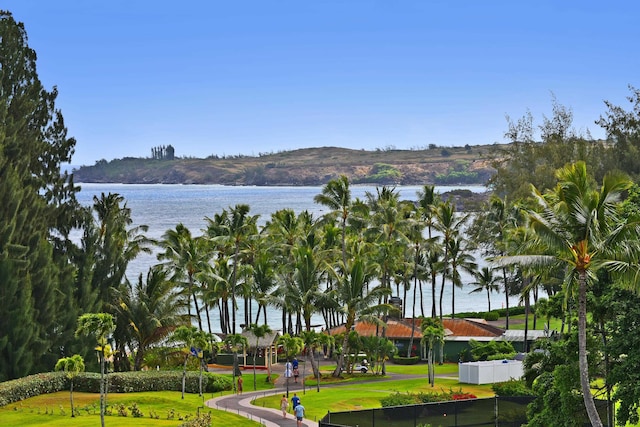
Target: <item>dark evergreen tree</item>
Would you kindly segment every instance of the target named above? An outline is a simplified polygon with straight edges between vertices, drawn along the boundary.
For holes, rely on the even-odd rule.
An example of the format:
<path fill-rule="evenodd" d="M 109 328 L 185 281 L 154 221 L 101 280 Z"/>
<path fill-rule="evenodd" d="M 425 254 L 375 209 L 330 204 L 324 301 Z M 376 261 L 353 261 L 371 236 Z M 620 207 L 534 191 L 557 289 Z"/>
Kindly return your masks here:
<path fill-rule="evenodd" d="M 59 350 L 67 346 L 66 340 L 74 340 L 73 335 L 65 333 L 68 317 L 76 317 L 75 307 L 67 304 L 73 291 L 72 266 L 68 261 L 67 253 L 71 247 L 68 238 L 69 231 L 78 224 L 75 219 L 78 206 L 74 195 L 77 190 L 70 175 L 61 172 L 61 164 L 69 162 L 75 145 L 74 139 L 68 137 L 61 113 L 55 107 L 57 90 L 48 91 L 42 86 L 36 71 L 36 53 L 28 47 L 27 36 L 23 24 L 17 23 L 9 12 L 0 11 L 0 197 L 2 202 L 0 208 L 0 291 L 0 319 L 0 380 L 15 378 L 38 370 L 50 370 L 61 355 Z"/>

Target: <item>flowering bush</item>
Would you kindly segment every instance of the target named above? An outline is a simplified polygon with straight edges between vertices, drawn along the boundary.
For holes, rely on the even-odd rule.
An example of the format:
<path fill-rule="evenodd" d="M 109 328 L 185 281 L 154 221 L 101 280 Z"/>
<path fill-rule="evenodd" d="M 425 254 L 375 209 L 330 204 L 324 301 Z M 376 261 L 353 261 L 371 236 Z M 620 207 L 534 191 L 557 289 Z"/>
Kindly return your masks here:
<path fill-rule="evenodd" d="M 451 396 L 452 398 L 452 400 L 460 400 L 475 399 L 478 397 L 470 393 L 456 393 Z"/>
<path fill-rule="evenodd" d="M 401 393 L 397 392 L 381 399 L 381 406 L 384 407 L 408 405 L 414 404 L 440 402 L 459 400 L 475 399 L 478 397 L 472 394 L 464 392 L 461 389 L 456 391 L 451 390 L 447 391 L 414 393 Z"/>

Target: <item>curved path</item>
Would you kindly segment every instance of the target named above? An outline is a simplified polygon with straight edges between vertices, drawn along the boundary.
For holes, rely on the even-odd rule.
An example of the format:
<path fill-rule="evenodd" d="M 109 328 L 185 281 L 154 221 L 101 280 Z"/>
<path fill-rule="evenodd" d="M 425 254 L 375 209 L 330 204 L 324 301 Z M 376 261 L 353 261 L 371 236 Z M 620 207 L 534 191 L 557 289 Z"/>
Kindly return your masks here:
<path fill-rule="evenodd" d="M 245 392 L 240 395 L 235 394 L 227 395 L 208 400 L 204 403 L 209 407 L 221 410 L 232 412 L 257 422 L 267 427 L 296 427 L 296 421 L 294 415 L 289 413 L 286 418 L 282 418 L 282 412 L 277 409 L 256 406 L 251 403 L 254 399 L 276 394 L 280 395 L 286 393 L 286 388 L 285 379 L 281 372 L 278 372 L 278 367 L 274 367 L 273 373 L 280 373 L 276 381 L 274 389 L 252 392 Z M 300 382 L 296 383 L 290 380 L 289 387 L 289 402 L 294 392 L 304 400 L 302 385 Z M 406 375 L 394 374 L 393 379 L 424 377 L 424 375 Z M 302 425 L 317 427 L 319 422 L 305 419 Z M 342 384 L 333 384 L 329 385 L 324 385 L 323 388 L 332 387 L 338 387 Z M 316 388 L 307 386 L 307 390 L 311 391 Z M 249 381 L 245 381 L 245 388 L 250 385 Z M 344 384 L 353 385 L 354 381 Z M 248 370 L 245 378 L 249 379 Z"/>

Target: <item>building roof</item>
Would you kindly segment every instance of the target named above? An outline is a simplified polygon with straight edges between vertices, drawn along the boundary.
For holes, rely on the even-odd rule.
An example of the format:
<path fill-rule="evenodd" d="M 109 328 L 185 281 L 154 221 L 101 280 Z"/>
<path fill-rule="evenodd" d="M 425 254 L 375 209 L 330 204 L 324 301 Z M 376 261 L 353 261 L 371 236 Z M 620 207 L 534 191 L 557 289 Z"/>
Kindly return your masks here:
<path fill-rule="evenodd" d="M 523 342 L 524 340 L 525 330 L 512 330 L 510 329 L 505 331 L 503 335 L 503 339 L 509 341 Z M 547 331 L 541 330 L 527 330 L 527 340 L 530 341 L 545 337 L 549 335 Z"/>
<path fill-rule="evenodd" d="M 268 333 L 263 337 L 259 338 L 257 348 L 263 348 L 268 347 L 274 344 L 279 334 L 278 331 L 273 331 Z M 241 333 L 241 335 L 247 338 L 249 348 L 254 348 L 256 345 L 256 336 L 250 330 L 246 330 Z"/>
<path fill-rule="evenodd" d="M 452 319 L 443 319 L 444 328 L 450 331 L 452 336 L 461 337 L 499 337 L 503 335 L 504 331 L 503 329 L 490 325 L 482 319 L 459 319 L 456 318 Z"/>
<path fill-rule="evenodd" d="M 460 338 L 489 339 L 494 339 L 500 337 L 504 334 L 504 330 L 500 328 L 490 325 L 481 319 L 451 319 L 443 318 L 443 324 L 445 331 L 445 339 L 455 340 Z M 414 327 L 414 319 L 395 320 L 390 318 L 387 322 L 387 327 L 385 333 L 386 337 L 392 339 L 409 339 L 411 336 L 411 330 L 414 330 L 413 335 L 414 339 L 421 339 L 422 335 L 420 327 L 421 322 L 419 318 L 416 318 Z M 374 336 L 376 333 L 381 334 L 380 328 L 376 329 L 375 324 L 358 321 L 353 328 L 362 336 Z M 343 333 L 345 329 L 344 324 L 328 331 L 332 335 Z"/>
<path fill-rule="evenodd" d="M 411 330 L 414 330 L 413 335 L 414 339 L 422 339 L 422 334 L 419 327 L 412 328 L 411 324 L 397 320 L 390 319 L 386 322 L 387 326 L 385 332 L 385 337 L 392 339 L 402 339 L 411 337 Z M 376 334 L 381 335 L 381 328 L 376 328 L 375 324 L 357 321 L 354 327 L 360 336 L 375 336 Z M 342 325 L 329 330 L 330 335 L 336 335 L 344 332 L 346 326 Z"/>

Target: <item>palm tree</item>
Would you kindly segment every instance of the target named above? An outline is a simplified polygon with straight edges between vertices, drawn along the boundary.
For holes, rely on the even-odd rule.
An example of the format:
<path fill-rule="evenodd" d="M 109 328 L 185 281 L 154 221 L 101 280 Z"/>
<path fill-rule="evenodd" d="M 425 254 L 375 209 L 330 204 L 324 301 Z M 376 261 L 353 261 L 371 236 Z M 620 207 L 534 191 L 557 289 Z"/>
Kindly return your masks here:
<path fill-rule="evenodd" d="M 629 247 L 638 243 L 636 224 L 629 224 L 628 219 L 620 216 L 618 212 L 622 192 L 629 188 L 632 183 L 627 177 L 619 173 L 611 172 L 604 177 L 601 188 L 596 187 L 587 172 L 585 162 L 577 162 L 555 172 L 559 181 L 556 187 L 543 195 L 534 187 L 533 194 L 539 206 L 538 210 L 528 212 L 529 222 L 538 240 L 547 249 L 536 255 L 523 255 L 506 258 L 506 262 L 516 262 L 530 266 L 564 264 L 568 270 L 568 287 L 578 284 L 578 351 L 581 389 L 588 416 L 593 426 L 603 426 L 591 394 L 587 356 L 587 290 L 589 283 L 599 269 L 604 268 L 621 276 L 622 280 L 632 286 L 638 286 L 635 274 L 624 275 L 629 272 L 634 273 L 631 263 L 624 260 L 635 251 Z"/>
<path fill-rule="evenodd" d="M 363 249 L 362 253 L 356 250 L 348 261 L 347 265 L 341 267 L 347 274 L 341 278 L 336 294 L 342 310 L 346 318 L 345 325 L 345 333 L 342 348 L 336 369 L 333 374 L 334 377 L 338 377 L 344 368 L 345 356 L 348 352 L 349 348 L 348 343 L 348 335 L 355 323 L 357 316 L 369 316 L 379 311 L 380 307 L 379 301 L 384 297 L 389 295 L 390 289 L 380 285 L 368 290 L 368 285 L 374 273 L 373 266 L 365 262 L 366 256 Z"/>
<path fill-rule="evenodd" d="M 258 306 L 254 324 L 259 322 L 260 314 L 263 313 L 263 323 L 267 325 L 267 306 L 272 303 L 271 295 L 277 287 L 276 272 L 276 267 L 275 258 L 266 243 L 266 236 L 262 235 L 257 240 L 257 251 L 252 264 L 251 275 L 252 273 L 253 296 Z"/>
<path fill-rule="evenodd" d="M 442 259 L 444 252 L 439 240 L 440 240 L 440 236 L 435 236 L 426 241 L 426 247 L 423 265 L 425 272 L 431 283 L 431 317 L 433 318 L 437 317 L 436 299 L 437 291 L 437 281 L 438 273 L 442 271 L 443 265 Z"/>
<path fill-rule="evenodd" d="M 192 237 L 190 230 L 180 222 L 174 230 L 167 230 L 164 234 L 159 244 L 164 251 L 157 256 L 159 261 L 165 261 L 164 267 L 173 273 L 171 280 L 180 283 L 185 277 L 187 280 L 187 300 L 193 299 L 196 315 L 198 321 L 199 329 L 203 331 L 202 320 L 195 287 L 195 278 L 198 272 L 202 271 L 208 265 L 209 253 L 209 249 L 206 241 L 201 237 Z M 188 312 L 189 318 L 192 318 L 191 309 L 191 305 L 189 302 L 188 307 Z"/>
<path fill-rule="evenodd" d="M 272 214 L 270 222 L 269 220 L 264 228 L 269 240 L 278 267 L 276 271 L 281 283 L 279 288 L 275 294 L 278 298 L 278 302 L 274 301 L 282 310 L 282 331 L 293 333 L 293 328 L 291 318 L 291 313 L 295 310 L 294 303 L 290 295 L 290 291 L 294 286 L 294 249 L 301 236 L 301 220 L 292 209 L 282 209 Z"/>
<path fill-rule="evenodd" d="M 70 395 L 71 417 L 75 417 L 74 403 L 73 398 L 73 380 L 77 375 L 85 370 L 85 365 L 82 356 L 76 354 L 72 356 L 59 359 L 55 366 L 55 371 L 64 371 L 70 383 Z"/>
<path fill-rule="evenodd" d="M 339 178 L 331 180 L 322 188 L 322 192 L 314 197 L 314 201 L 327 207 L 339 215 L 340 221 L 341 237 L 342 259 L 343 264 L 346 264 L 347 253 L 346 244 L 346 234 L 347 224 L 351 211 L 352 204 L 348 178 L 342 174 Z"/>
<path fill-rule="evenodd" d="M 452 319 L 455 315 L 455 288 L 463 286 L 460 273 L 460 270 L 472 275 L 477 271 L 477 265 L 474 258 L 470 253 L 470 249 L 467 241 L 460 236 L 456 236 L 449 241 L 450 268 L 452 287 L 452 309 L 451 313 Z"/>
<path fill-rule="evenodd" d="M 256 358 L 260 339 L 263 338 L 272 332 L 271 328 L 267 324 L 259 325 L 255 324 L 251 324 L 248 329 L 256 338 L 254 351 L 253 354 L 253 372 L 254 392 L 257 388 L 256 375 Z M 270 380 L 270 373 L 271 375 L 270 366 L 271 358 L 269 352 L 265 351 L 265 359 L 267 362 L 268 371 L 267 382 L 271 381 Z"/>
<path fill-rule="evenodd" d="M 241 252 L 247 240 L 257 236 L 257 229 L 256 225 L 258 216 L 249 216 L 250 207 L 246 204 L 238 204 L 234 207 L 229 209 L 228 215 L 226 209 L 221 216 L 216 216 L 215 221 L 207 218 L 208 224 L 207 234 L 216 242 L 220 242 L 225 247 L 229 246 L 232 250 L 232 257 L 233 265 L 231 289 L 232 289 L 232 302 L 233 306 L 232 323 L 232 333 L 236 334 L 236 296 L 238 285 L 238 269 L 241 264 Z M 245 298 L 245 324 L 249 325 L 248 312 L 248 302 Z"/>
<path fill-rule="evenodd" d="M 287 364 L 290 362 L 290 358 L 300 353 L 304 347 L 304 343 L 302 339 L 303 338 L 292 336 L 287 333 L 280 336 L 278 340 L 278 344 L 282 345 L 285 353 Z M 286 371 L 286 393 L 288 398 L 289 392 L 289 380 L 290 374 Z"/>
<path fill-rule="evenodd" d="M 445 332 L 441 320 L 437 318 L 423 318 L 421 322 L 421 327 L 423 336 L 422 343 L 427 345 L 427 354 L 428 374 L 429 382 L 433 388 L 435 382 L 434 355 L 433 349 L 436 342 L 440 343 L 442 347 Z"/>
<path fill-rule="evenodd" d="M 474 285 L 477 287 L 470 291 L 470 293 L 477 293 L 486 291 L 487 295 L 488 307 L 488 312 L 492 311 L 491 310 L 491 304 L 490 293 L 496 291 L 500 289 L 499 283 L 501 280 L 501 278 L 493 275 L 495 269 L 488 266 L 484 266 L 481 270 L 475 272 L 474 276 L 476 280 L 475 282 L 471 282 L 470 285 Z"/>
<path fill-rule="evenodd" d="M 440 312 L 439 314 L 441 322 L 443 315 L 442 301 L 443 299 L 445 282 L 447 277 L 450 273 L 451 253 L 451 243 L 458 235 L 463 224 L 466 220 L 466 217 L 456 217 L 455 207 L 451 202 L 447 201 L 441 203 L 437 206 L 435 214 L 436 220 L 436 228 L 442 235 L 442 245 L 444 248 L 444 252 L 442 260 L 442 280 L 440 292 L 439 306 Z"/>
<path fill-rule="evenodd" d="M 225 345 L 233 352 L 233 388 L 235 393 L 237 391 L 236 386 L 236 382 L 235 377 L 240 374 L 238 356 L 238 351 L 239 351 L 248 347 L 248 341 L 246 337 L 240 334 L 231 334 L 227 335 L 224 341 Z"/>
<path fill-rule="evenodd" d="M 149 269 L 145 282 L 140 274 L 137 284 L 133 287 L 127 280 L 115 293 L 115 306 L 118 317 L 118 325 L 122 324 L 126 325 L 128 335 L 132 337 L 132 350 L 135 350 L 134 361 L 134 370 L 141 370 L 146 350 L 152 345 L 163 340 L 178 326 L 188 324 L 189 320 L 184 314 L 184 304 L 172 282 L 168 280 L 166 271 L 156 266 Z"/>
<path fill-rule="evenodd" d="M 319 348 L 326 346 L 328 347 L 333 345 L 334 338 L 330 335 L 326 333 L 319 333 L 313 330 L 302 331 L 301 337 L 304 342 L 304 347 L 310 357 L 314 378 L 315 377 L 317 381 L 317 391 L 319 391 L 320 381 L 320 374 L 319 365 L 320 361 L 319 359 L 316 365 L 315 358 L 315 351 Z"/>
<path fill-rule="evenodd" d="M 179 345 L 184 356 L 182 383 L 182 400 L 184 396 L 186 384 L 186 372 L 188 359 L 190 355 L 198 357 L 200 369 L 199 388 L 199 395 L 202 396 L 202 362 L 201 355 L 204 350 L 206 350 L 209 344 L 209 337 L 204 331 L 200 330 L 193 326 L 179 326 L 173 333 L 171 337 L 171 341 L 175 342 Z"/>
<path fill-rule="evenodd" d="M 311 317 L 313 313 L 317 311 L 318 302 L 321 298 L 322 294 L 320 290 L 320 282 L 323 272 L 319 258 L 319 252 L 312 247 L 305 245 L 294 248 L 294 287 L 290 288 L 292 298 L 295 302 L 295 305 L 302 317 L 306 331 L 311 330 Z M 300 332 L 300 328 L 298 326 L 295 331 Z"/>
<path fill-rule="evenodd" d="M 75 333 L 77 337 L 81 335 L 94 337 L 99 349 L 98 352 L 100 367 L 101 378 L 100 383 L 100 408 L 101 426 L 104 427 L 105 397 L 105 348 L 108 337 L 114 332 L 115 328 L 114 320 L 112 315 L 107 313 L 87 313 L 82 315 L 78 319 L 78 325 Z"/>
<path fill-rule="evenodd" d="M 223 334 L 227 334 L 231 333 L 231 317 L 229 304 L 232 292 L 232 267 L 229 257 L 225 254 L 219 253 L 214 260 L 211 267 L 212 273 L 204 280 L 205 286 L 203 297 L 210 308 L 218 306 L 220 325 L 220 329 Z"/>
<path fill-rule="evenodd" d="M 377 188 L 376 195 L 367 191 L 366 195 L 371 212 L 371 219 L 370 226 L 366 232 L 370 242 L 374 243 L 374 256 L 379 267 L 379 279 L 382 287 L 390 289 L 392 275 L 397 269 L 397 265 L 404 260 L 404 246 L 410 242 L 406 236 L 408 221 L 405 214 L 409 208 L 408 203 L 400 203 L 399 194 L 394 188 L 384 187 Z M 385 303 L 387 302 L 385 295 Z"/>
<path fill-rule="evenodd" d="M 428 253 L 425 260 L 429 268 L 429 272 L 433 271 L 432 280 L 432 317 L 436 317 L 436 277 L 439 246 L 435 245 L 436 238 L 434 238 L 432 234 L 436 224 L 435 218 L 436 208 L 441 202 L 439 194 L 435 192 L 435 186 L 429 185 L 424 185 L 422 190 L 418 190 L 416 194 L 418 198 L 418 211 L 421 216 L 421 223 L 427 228 L 427 238 L 423 245 L 426 246 Z M 421 314 L 424 318 L 423 299 L 422 287 L 420 287 L 420 300 Z"/>
<path fill-rule="evenodd" d="M 493 257 L 502 257 L 512 250 L 513 244 L 510 238 L 512 230 L 520 226 L 523 219 L 522 210 L 516 205 L 510 204 L 506 198 L 503 199 L 494 194 L 490 199 L 484 215 L 477 215 L 469 230 L 471 237 L 483 250 L 483 254 Z M 505 295 L 506 323 L 505 327 L 509 329 L 509 322 L 510 290 L 511 286 L 510 279 L 513 275 L 508 265 L 501 265 L 502 280 L 501 281 L 504 288 Z"/>
<path fill-rule="evenodd" d="M 121 284 L 124 278 L 128 264 L 141 253 L 151 253 L 149 245 L 153 242 L 142 234 L 149 229 L 146 225 L 128 228 L 132 224 L 131 211 L 127 206 L 124 197 L 116 193 L 110 193 L 106 196 L 103 192 L 100 197 L 93 196 L 93 210 L 97 216 L 96 221 L 98 237 L 92 277 L 94 289 L 100 290 L 98 300 L 105 304 L 109 301 L 109 291 Z"/>

